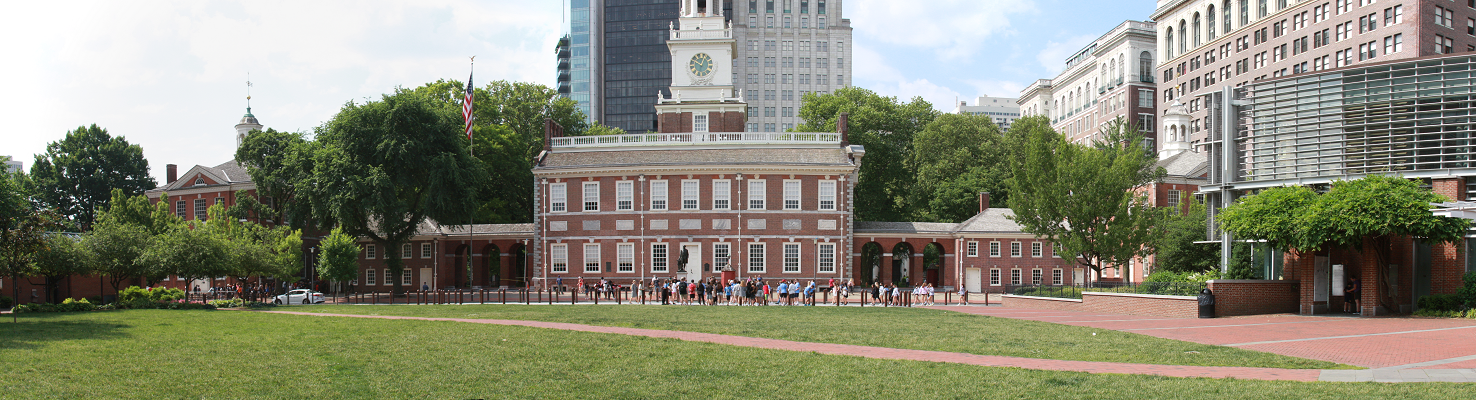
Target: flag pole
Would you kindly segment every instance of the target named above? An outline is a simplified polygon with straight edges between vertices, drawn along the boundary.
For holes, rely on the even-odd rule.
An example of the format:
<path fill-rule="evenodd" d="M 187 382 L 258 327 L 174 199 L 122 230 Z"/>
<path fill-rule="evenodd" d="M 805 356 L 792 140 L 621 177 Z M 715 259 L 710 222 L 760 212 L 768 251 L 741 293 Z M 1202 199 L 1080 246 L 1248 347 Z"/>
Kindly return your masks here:
<path fill-rule="evenodd" d="M 474 88 L 472 81 L 474 74 L 474 64 L 475 56 L 470 56 L 470 70 L 467 85 L 465 90 L 463 107 L 465 124 L 465 131 L 469 145 L 469 151 L 473 158 L 475 158 L 475 149 L 473 137 L 474 116 L 473 112 Z M 472 205 L 472 209 L 468 216 L 469 219 L 467 227 L 468 232 L 467 241 L 467 264 L 460 267 L 468 270 L 468 278 L 473 265 L 473 250 L 472 245 L 474 230 L 474 220 L 476 207 Z M 469 278 L 467 284 L 471 283 Z"/>

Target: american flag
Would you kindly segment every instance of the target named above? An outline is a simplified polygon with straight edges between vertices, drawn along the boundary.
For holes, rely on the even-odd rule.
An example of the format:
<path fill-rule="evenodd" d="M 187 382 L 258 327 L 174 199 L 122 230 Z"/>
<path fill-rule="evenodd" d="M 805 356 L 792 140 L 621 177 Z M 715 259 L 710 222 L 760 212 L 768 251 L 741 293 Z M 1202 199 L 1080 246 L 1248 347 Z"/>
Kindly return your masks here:
<path fill-rule="evenodd" d="M 465 91 L 463 106 L 463 115 L 465 122 L 465 132 L 469 141 L 472 140 L 473 130 L 473 123 L 474 119 L 473 112 L 473 93 L 472 76 L 470 73 Z"/>

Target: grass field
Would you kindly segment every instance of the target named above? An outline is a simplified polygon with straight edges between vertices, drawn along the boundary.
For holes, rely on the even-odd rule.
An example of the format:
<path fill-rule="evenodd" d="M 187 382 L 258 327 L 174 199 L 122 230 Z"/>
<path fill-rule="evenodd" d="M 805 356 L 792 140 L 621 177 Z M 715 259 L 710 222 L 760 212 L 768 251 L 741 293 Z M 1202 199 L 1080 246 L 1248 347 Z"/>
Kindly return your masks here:
<path fill-rule="evenodd" d="M 760 307 L 624 306 L 560 306 L 466 305 L 418 306 L 324 305 L 288 307 L 284 310 L 354 314 L 393 315 L 451 318 L 515 319 L 699 332 L 789 340 L 1050 359 L 1180 365 L 1334 369 L 1355 367 L 1221 346 L 1213 346 L 1109 330 L 973 315 L 922 308 Z"/>
<path fill-rule="evenodd" d="M 19 324 L 0 323 L 0 398 L 703 398 L 1103 398 L 1162 399 L 1198 398 L 1331 399 L 1365 398 L 1414 399 L 1468 398 L 1470 385 L 1444 384 L 1309 383 L 1170 378 L 1129 375 L 1098 375 L 906 361 L 890 361 L 627 336 L 451 322 L 333 318 L 226 311 L 133 310 L 107 312 L 23 315 Z"/>

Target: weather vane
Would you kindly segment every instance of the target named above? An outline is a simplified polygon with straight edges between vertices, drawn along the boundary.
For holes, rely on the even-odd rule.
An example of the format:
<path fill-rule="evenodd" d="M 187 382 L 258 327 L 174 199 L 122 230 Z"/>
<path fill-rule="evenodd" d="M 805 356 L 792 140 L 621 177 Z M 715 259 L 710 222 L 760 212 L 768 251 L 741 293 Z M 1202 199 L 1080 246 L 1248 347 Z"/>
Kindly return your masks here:
<path fill-rule="evenodd" d="M 246 98 L 248 103 L 248 108 L 249 110 L 250 106 L 249 102 L 251 98 L 250 92 L 250 88 L 253 86 L 250 80 L 249 75 L 249 71 L 248 73 L 248 80 L 246 81 L 247 89 L 248 94 Z"/>

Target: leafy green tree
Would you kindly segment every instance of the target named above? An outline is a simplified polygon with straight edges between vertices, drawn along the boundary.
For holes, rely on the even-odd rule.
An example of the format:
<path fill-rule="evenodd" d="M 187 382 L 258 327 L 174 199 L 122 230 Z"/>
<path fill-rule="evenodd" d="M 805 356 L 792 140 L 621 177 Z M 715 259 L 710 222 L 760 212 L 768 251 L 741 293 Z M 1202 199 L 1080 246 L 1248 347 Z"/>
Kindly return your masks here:
<path fill-rule="evenodd" d="M 70 276 L 90 274 L 93 270 L 92 254 L 85 249 L 81 242 L 80 237 L 55 233 L 51 233 L 47 239 L 45 248 L 36 254 L 34 274 L 44 279 L 45 295 L 46 301 L 55 304 L 60 304 L 62 300 L 59 289 L 61 283 Z"/>
<path fill-rule="evenodd" d="M 124 282 L 151 274 L 149 266 L 140 262 L 140 258 L 154 237 L 185 225 L 184 221 L 169 210 L 169 197 L 167 193 L 162 194 L 158 203 L 151 203 L 145 195 L 127 195 L 120 189 L 114 189 L 111 194 L 109 205 L 101 211 L 93 230 L 84 235 L 82 246 L 93 255 L 94 266 L 97 273 L 107 276 L 115 292 L 119 290 Z"/>
<path fill-rule="evenodd" d="M 299 177 L 297 200 L 312 205 L 315 221 L 337 221 L 345 234 L 368 237 L 386 249 L 398 249 L 429 219 L 440 221 L 467 221 L 480 201 L 481 187 L 488 179 L 484 164 L 469 154 L 459 112 L 415 91 L 400 90 L 379 100 L 361 104 L 349 103 L 320 131 L 312 176 Z M 392 277 L 403 273 L 403 263 L 398 252 L 390 251 L 388 261 Z M 395 294 L 405 292 L 399 280 L 395 280 Z"/>
<path fill-rule="evenodd" d="M 147 267 L 143 276 L 149 286 L 155 285 L 169 275 L 173 275 L 187 282 L 192 282 L 199 279 L 226 276 L 230 274 L 236 261 L 229 247 L 229 240 L 218 234 L 195 224 L 195 227 L 177 227 L 153 238 L 140 257 L 139 263 Z"/>
<path fill-rule="evenodd" d="M 233 259 L 225 275 L 237 277 L 239 281 L 252 276 L 269 277 L 284 281 L 295 281 L 303 268 L 300 262 L 302 253 L 301 231 L 287 226 L 279 226 L 271 227 L 229 216 L 230 212 L 219 205 L 213 205 L 207 211 L 208 219 L 197 227 L 208 230 L 226 242 L 232 253 Z"/>
<path fill-rule="evenodd" d="M 120 137 L 114 137 L 95 124 L 68 132 L 63 140 L 48 144 L 46 153 L 37 155 L 30 175 L 35 184 L 37 200 L 45 207 L 54 209 L 83 231 L 91 229 L 98 211 L 107 207 L 112 189 L 121 189 L 127 195 L 137 195 L 156 186 L 141 148 Z"/>
<path fill-rule="evenodd" d="M 246 169 L 256 187 L 256 196 L 247 195 L 242 191 L 237 193 L 237 205 L 230 210 L 230 215 L 237 219 L 256 217 L 268 219 L 278 222 L 287 221 L 294 227 L 299 229 L 312 226 L 314 222 L 310 220 L 312 205 L 305 204 L 293 207 L 299 181 L 298 177 L 310 174 L 314 167 L 313 158 L 316 153 L 315 144 L 306 140 L 301 133 L 280 132 L 269 128 L 264 131 L 254 131 L 247 135 L 236 153 L 236 160 Z M 261 202 L 257 196 L 266 196 L 273 199 L 272 204 Z"/>
<path fill-rule="evenodd" d="M 793 129 L 799 132 L 834 132 L 839 113 L 849 113 L 848 122 L 849 142 L 864 146 L 867 154 L 861 165 L 855 196 L 855 219 L 867 221 L 901 221 L 912 215 L 914 182 L 917 174 L 909 164 L 913 151 L 914 136 L 941 114 L 932 108 L 931 104 L 919 97 L 914 97 L 910 103 L 901 103 L 894 97 L 885 97 L 865 89 L 847 86 L 825 95 L 806 94 L 799 115 L 805 122 Z"/>
<path fill-rule="evenodd" d="M 1160 179 L 1164 172 L 1142 146 L 1141 135 L 1126 124 L 1111 125 L 1108 143 L 1090 146 L 1070 142 L 1047 126 L 1031 123 L 1029 132 L 1020 132 L 1022 145 L 1011 166 L 1009 205 L 1014 214 L 1012 218 L 1024 231 L 1052 240 L 1060 246 L 1062 254 L 1073 255 L 1077 263 L 1089 268 L 1100 276 L 1102 269 L 1111 265 L 1126 265 L 1134 258 L 1152 253 L 1157 226 L 1164 212 L 1148 204 L 1144 198 L 1132 190 Z"/>
<path fill-rule="evenodd" d="M 1159 236 L 1156 248 L 1154 271 L 1167 271 L 1177 273 L 1187 273 L 1206 272 L 1216 270 L 1220 260 L 1219 245 L 1207 243 L 1194 243 L 1205 240 L 1207 229 L 1207 215 L 1205 206 L 1191 197 L 1187 213 L 1170 212 L 1165 221 L 1163 235 Z"/>
<path fill-rule="evenodd" d="M 336 228 L 320 242 L 320 251 L 318 255 L 319 278 L 331 282 L 343 282 L 355 279 L 358 273 L 358 265 L 357 261 L 359 250 L 354 237 L 344 233 L 342 229 Z"/>
<path fill-rule="evenodd" d="M 1303 186 L 1271 187 L 1256 194 L 1240 198 L 1236 203 L 1222 210 L 1219 217 L 1222 229 L 1233 233 L 1237 239 L 1264 240 L 1273 247 L 1289 249 L 1295 251 L 1312 251 L 1322 246 L 1323 239 L 1317 234 L 1306 229 L 1313 227 L 1300 220 L 1310 214 L 1313 206 L 1318 200 L 1318 194 L 1309 188 Z"/>
<path fill-rule="evenodd" d="M 1008 150 L 1003 144 L 1003 136 L 990 117 L 973 115 L 941 114 L 914 137 L 911 165 L 916 172 L 915 188 L 911 191 L 913 198 L 909 203 L 915 205 L 911 221 L 960 222 L 977 214 L 977 196 L 979 192 L 990 192 L 992 200 L 1005 205 L 1008 198 L 1005 182 L 1009 173 L 1006 154 Z"/>
<path fill-rule="evenodd" d="M 0 170 L 0 276 L 9 276 L 12 282 L 18 282 L 21 277 L 35 276 L 34 262 L 38 254 L 46 248 L 48 232 L 58 229 L 62 226 L 59 222 L 61 217 L 48 210 L 38 210 L 27 200 L 28 194 L 22 184 L 21 177 L 6 170 Z M 11 283 L 16 302 L 20 303 L 19 285 Z"/>

